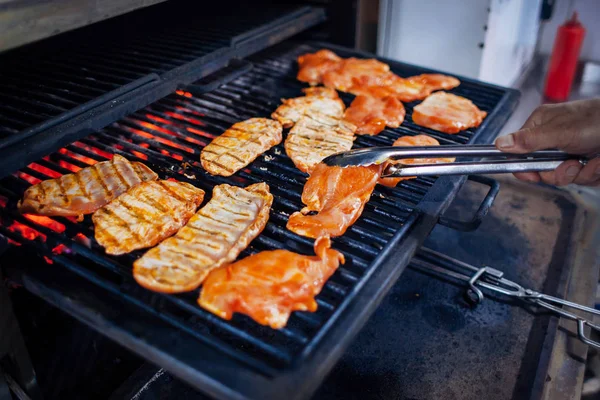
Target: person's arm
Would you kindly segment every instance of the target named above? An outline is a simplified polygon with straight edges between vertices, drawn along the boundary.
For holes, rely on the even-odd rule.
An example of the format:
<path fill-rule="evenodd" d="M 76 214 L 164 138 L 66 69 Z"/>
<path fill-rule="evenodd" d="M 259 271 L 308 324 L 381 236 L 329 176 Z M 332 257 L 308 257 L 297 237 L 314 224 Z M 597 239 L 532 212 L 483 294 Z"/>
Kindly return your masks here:
<path fill-rule="evenodd" d="M 558 185 L 566 185 L 572 183 L 583 185 L 594 186 L 600 185 L 600 119 L 600 99 L 592 99 L 559 104 L 543 105 L 535 110 L 520 130 L 514 133 L 498 138 L 495 143 L 498 149 L 506 152 L 525 153 L 540 150 L 556 148 L 572 154 L 585 155 L 593 158 L 584 166 L 574 160 L 564 162 L 555 171 L 520 173 L 514 175 L 519 179 L 532 182 L 542 181 L 549 184 Z"/>

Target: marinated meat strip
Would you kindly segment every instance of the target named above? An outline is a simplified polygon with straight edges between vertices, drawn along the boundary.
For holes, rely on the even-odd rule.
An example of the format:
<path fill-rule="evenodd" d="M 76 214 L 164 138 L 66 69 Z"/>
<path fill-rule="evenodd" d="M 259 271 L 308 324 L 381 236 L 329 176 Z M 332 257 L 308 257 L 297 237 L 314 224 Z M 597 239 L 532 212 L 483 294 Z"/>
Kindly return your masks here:
<path fill-rule="evenodd" d="M 291 215 L 287 224 L 288 229 L 300 235 L 312 238 L 316 238 L 324 235 L 334 237 L 343 235 L 348 227 L 352 225 L 360 216 L 380 177 L 381 166 L 359 167 L 334 167 L 319 163 L 311 174 L 304 187 L 302 195 L 302 202 L 307 206 L 301 210 Z"/>
<path fill-rule="evenodd" d="M 323 74 L 323 82 L 325 86 L 343 91 L 348 91 L 351 87 L 358 86 L 371 86 L 384 85 L 389 77 L 389 65 L 374 59 L 366 59 L 348 58 L 339 63 L 336 68 L 328 71 Z"/>
<path fill-rule="evenodd" d="M 299 69 L 297 79 L 303 82 L 307 82 L 312 86 L 322 83 L 323 74 L 337 67 L 337 66 L 342 59 L 330 50 L 323 49 L 313 53 L 309 53 L 301 55 L 298 58 Z"/>
<path fill-rule="evenodd" d="M 95 229 L 95 237 L 98 243 L 103 246 L 108 254 L 118 255 L 128 253 L 134 250 L 153 246 L 175 233 L 190 219 L 204 198 L 204 191 L 184 182 L 162 180 L 144 182 L 134 187 L 94 213 L 92 217 Z"/>
<path fill-rule="evenodd" d="M 449 90 L 460 85 L 460 82 L 457 78 L 446 75 L 440 74 L 420 74 L 422 75 L 412 76 L 406 79 L 415 82 L 419 82 L 425 85 L 430 93 L 440 90 Z"/>
<path fill-rule="evenodd" d="M 345 106 L 334 89 L 322 88 L 308 88 L 304 90 L 306 96 L 289 99 L 283 99 L 283 104 L 278 107 L 271 117 L 281 123 L 285 129 L 291 127 L 303 116 L 313 116 L 322 114 L 328 116 L 336 118 L 342 118 Z"/>
<path fill-rule="evenodd" d="M 413 111 L 412 118 L 416 124 L 432 129 L 451 134 L 454 134 L 466 129 L 479 126 L 487 114 L 486 112 L 482 111 L 468 99 L 450 93 L 442 92 L 436 92 L 428 97 L 420 104 L 416 106 Z"/>
<path fill-rule="evenodd" d="M 393 146 L 437 146 L 440 144 L 436 139 L 426 135 L 417 135 L 415 136 L 403 136 L 397 139 L 393 144 Z M 450 163 L 455 161 L 455 158 L 425 158 L 421 159 L 404 159 L 397 162 L 408 165 L 412 164 L 420 164 L 443 163 Z M 395 187 L 400 181 L 408 179 L 413 179 L 417 177 L 406 177 L 404 178 L 381 178 L 378 183 L 390 187 Z"/>
<path fill-rule="evenodd" d="M 340 263 L 344 264 L 344 255 L 332 248 L 329 237 L 320 237 L 314 243 L 315 256 L 302 255 L 285 250 L 264 251 L 250 256 L 233 264 L 224 266 L 212 271 L 205 280 L 199 300 L 200 306 L 222 318 L 229 320 L 235 312 L 246 314 L 259 323 L 277 329 L 284 327 L 293 311 L 316 311 L 317 305 L 315 298 L 331 275 L 336 271 Z"/>
<path fill-rule="evenodd" d="M 297 168 L 306 173 L 310 173 L 314 166 L 321 162 L 322 159 L 338 152 L 350 150 L 355 138 L 354 134 L 356 127 L 352 124 L 341 119 L 327 116 L 322 114 L 312 114 L 314 115 L 302 117 L 290 131 L 284 145 L 287 154 L 294 163 Z"/>
<path fill-rule="evenodd" d="M 252 118 L 233 125 L 204 148 L 201 153 L 201 161 L 203 168 L 213 175 L 229 176 L 248 165 L 260 155 L 272 147 L 280 143 L 282 139 L 282 127 L 279 122 L 265 118 Z"/>
<path fill-rule="evenodd" d="M 266 183 L 259 183 L 243 188 L 223 184 L 214 187 L 212 199 L 193 216 L 183 228 L 174 236 L 167 239 L 158 246 L 150 250 L 134 263 L 134 277 L 139 284 L 148 289 L 166 293 L 175 293 L 189 291 L 198 287 L 211 270 L 233 261 L 264 228 L 268 220 L 273 198 Z"/>
<path fill-rule="evenodd" d="M 393 95 L 379 98 L 370 96 L 360 95 L 354 99 L 349 108 L 345 112 L 343 119 L 357 126 L 356 134 L 378 135 L 386 126 L 394 128 L 399 127 L 404 120 L 405 114 L 405 110 L 403 104 Z"/>
<path fill-rule="evenodd" d="M 145 181 L 155 180 L 159 177 L 149 168 L 143 164 L 136 162 L 130 162 L 125 158 L 119 155 L 115 155 L 111 160 L 97 163 L 72 174 L 67 174 L 55 179 L 46 180 L 28 188 L 18 206 L 21 213 L 29 213 L 48 216 L 79 216 L 92 213 L 108 203 L 129 189 Z"/>

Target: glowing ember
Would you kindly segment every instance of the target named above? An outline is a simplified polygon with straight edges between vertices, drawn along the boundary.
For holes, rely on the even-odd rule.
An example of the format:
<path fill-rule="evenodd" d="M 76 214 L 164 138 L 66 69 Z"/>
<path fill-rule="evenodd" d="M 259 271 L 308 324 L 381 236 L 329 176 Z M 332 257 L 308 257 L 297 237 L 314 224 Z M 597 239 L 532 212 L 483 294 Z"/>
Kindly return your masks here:
<path fill-rule="evenodd" d="M 19 171 L 15 173 L 15 176 L 22 179 L 26 181 L 32 185 L 39 183 L 41 180 L 25 173 L 20 171 Z"/>
<path fill-rule="evenodd" d="M 160 150 L 161 154 L 166 155 L 170 157 L 174 158 L 178 160 L 183 160 L 183 158 L 181 155 L 177 154 L 171 153 L 164 149 L 162 149 Z"/>
<path fill-rule="evenodd" d="M 151 120 L 168 125 L 172 125 L 173 123 L 172 121 L 150 114 L 146 114 L 146 117 Z"/>
<path fill-rule="evenodd" d="M 193 128 L 187 127 L 189 128 L 185 128 L 191 133 L 197 134 L 199 135 L 210 139 L 211 141 L 215 136 L 203 131 Z"/>
<path fill-rule="evenodd" d="M 46 263 L 50 264 L 54 264 L 54 261 L 48 257 L 46 256 L 43 257 L 46 262 Z"/>
<path fill-rule="evenodd" d="M 59 160 L 59 166 L 61 166 L 61 167 L 69 170 L 72 172 L 76 172 L 80 170 L 81 168 L 72 164 L 69 163 L 63 160 Z"/>
<path fill-rule="evenodd" d="M 39 237 L 43 241 L 47 240 L 45 235 L 30 227 L 19 222 L 15 221 L 8 229 L 12 232 L 18 233 L 24 238 L 28 240 L 34 240 Z"/>
<path fill-rule="evenodd" d="M 62 174 L 51 169 L 45 167 L 41 165 L 34 163 L 32 163 L 27 166 L 31 169 L 44 174 L 52 178 L 57 178 L 61 176 Z"/>
<path fill-rule="evenodd" d="M 148 159 L 148 156 L 145 154 L 138 151 L 132 150 L 131 153 L 135 156 L 141 159 L 146 160 Z"/>
<path fill-rule="evenodd" d="M 94 159 L 72 152 L 65 148 L 60 148 L 59 153 L 66 155 L 72 158 L 88 164 L 91 165 L 95 164 L 97 161 Z M 115 145 L 116 148 L 119 145 Z"/>
<path fill-rule="evenodd" d="M 2 207 L 6 207 L 7 203 L 8 203 L 8 199 L 6 197 L 2 196 L 0 196 L 0 206 Z"/>
<path fill-rule="evenodd" d="M 191 98 L 194 96 L 191 93 L 180 90 L 178 90 L 177 89 L 176 94 L 189 98 Z"/>
<path fill-rule="evenodd" d="M 59 244 L 52 249 L 52 253 L 57 255 L 65 253 L 69 254 L 72 251 L 67 246 L 63 244 Z"/>
<path fill-rule="evenodd" d="M 154 136 L 151 134 L 144 131 L 138 129 L 128 128 L 128 130 L 129 130 L 137 135 L 155 140 L 158 142 L 183 150 L 190 153 L 193 153 L 193 149 L 189 147 L 180 145 L 180 144 L 174 142 L 163 138 Z"/>
<path fill-rule="evenodd" d="M 199 120 L 194 118 L 188 117 L 184 115 L 172 112 L 165 112 L 165 114 L 173 118 L 184 121 L 189 122 L 196 125 L 204 125 L 204 123 L 203 122 Z M 190 110 L 184 109 L 181 111 L 192 111 Z"/>
<path fill-rule="evenodd" d="M 79 142 L 74 142 L 73 145 L 86 150 L 90 152 L 98 155 L 104 158 L 108 159 L 112 159 L 113 155 L 113 154 L 110 153 L 95 147 Z"/>
<path fill-rule="evenodd" d="M 87 237 L 81 233 L 77 233 L 73 238 L 74 241 L 83 245 L 88 248 L 91 248 L 91 239 Z"/>
<path fill-rule="evenodd" d="M 29 220 L 35 223 L 48 228 L 58 233 L 61 233 L 65 231 L 65 225 L 45 216 L 41 216 L 30 214 L 25 214 L 24 217 Z"/>

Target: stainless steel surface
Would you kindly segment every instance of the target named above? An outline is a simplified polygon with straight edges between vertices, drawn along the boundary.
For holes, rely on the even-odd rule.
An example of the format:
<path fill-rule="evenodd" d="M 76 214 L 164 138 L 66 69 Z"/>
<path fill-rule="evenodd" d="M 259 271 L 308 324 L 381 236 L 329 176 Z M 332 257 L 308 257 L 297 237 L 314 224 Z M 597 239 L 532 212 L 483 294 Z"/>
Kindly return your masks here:
<path fill-rule="evenodd" d="M 401 177 L 424 176 L 459 175 L 490 174 L 543 171 L 550 171 L 555 169 L 564 161 L 560 160 L 541 161 L 533 160 L 512 161 L 514 160 L 501 160 L 503 161 L 487 162 L 444 163 L 439 164 L 413 165 L 396 164 L 387 166 L 381 176 L 384 177 Z"/>
<path fill-rule="evenodd" d="M 500 151 L 494 145 L 447 145 L 443 146 L 430 146 L 398 147 L 390 146 L 352 150 L 332 155 L 325 158 L 322 162 L 328 165 L 345 167 L 352 166 L 365 166 L 381 164 L 385 161 L 420 158 L 461 157 L 471 157 L 514 158 L 525 159 L 535 157 L 539 159 L 546 158 L 554 160 L 564 160 L 576 157 L 561 151 L 555 150 L 546 150 L 523 154 L 512 154 Z"/>

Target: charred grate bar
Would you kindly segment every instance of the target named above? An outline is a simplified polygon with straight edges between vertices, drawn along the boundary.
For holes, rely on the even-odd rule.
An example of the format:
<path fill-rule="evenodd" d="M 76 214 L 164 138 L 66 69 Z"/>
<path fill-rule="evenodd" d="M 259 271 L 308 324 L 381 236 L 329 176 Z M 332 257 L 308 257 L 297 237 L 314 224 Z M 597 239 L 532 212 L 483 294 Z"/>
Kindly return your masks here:
<path fill-rule="evenodd" d="M 284 43 L 250 58 L 254 66 L 250 71 L 216 90 L 199 96 L 181 91 L 33 163 L 0 181 L 1 233 L 18 245 L 35 248 L 51 265 L 13 269 L 13 278 L 22 280 L 29 289 L 210 394 L 221 397 L 276 398 L 278 390 L 286 390 L 293 398 L 306 396 L 314 389 L 399 275 L 416 249 L 435 224 L 441 212 L 465 180 L 461 178 L 422 178 L 401 182 L 397 188 L 378 187 L 360 219 L 341 237 L 333 240 L 333 247 L 343 252 L 347 261 L 327 283 L 317 299 L 319 307 L 316 313 L 295 312 L 286 327 L 278 331 L 260 326 L 245 316 L 236 315 L 231 322 L 224 321 L 196 306 L 198 291 L 180 295 L 166 295 L 149 292 L 136 284 L 131 275 L 132 262 L 144 252 L 140 251 L 119 257 L 107 256 L 93 239 L 93 228 L 89 215 L 80 224 L 71 219 L 22 216 L 16 210 L 16 203 L 30 184 L 74 171 L 117 154 L 146 163 L 163 177 L 187 181 L 205 190 L 209 199 L 214 185 L 224 183 L 243 185 L 266 181 L 275 197 L 269 222 L 264 231 L 240 257 L 263 250 L 281 248 L 312 255 L 312 240 L 287 232 L 285 225 L 290 214 L 303 207 L 300 198 L 306 175 L 297 170 L 285 154 L 282 144 L 270 150 L 245 169 L 229 178 L 211 176 L 200 167 L 199 158 L 201 149 L 233 123 L 252 117 L 267 117 L 280 103 L 280 98 L 300 96 L 303 85 L 295 79 L 297 69 L 295 59 L 301 53 L 314 51 L 326 45 Z M 387 129 L 376 137 L 359 136 L 354 147 L 388 145 L 401 135 L 430 134 L 444 144 L 482 141 L 494 135 L 508 117 L 516 103 L 516 92 L 461 78 L 462 85 L 451 91 L 469 98 L 490 115 L 479 128 L 456 135 L 446 135 L 416 126 L 411 121 L 413 103 L 406 104 L 406 122 L 399 129 Z M 393 70 L 401 76 L 423 73 L 424 69 L 390 62 Z M 340 48 L 332 49 L 342 56 L 362 56 Z M 94 317 L 86 314 L 85 308 L 92 308 Z M 111 307 L 121 310 L 116 316 Z M 346 104 L 352 99 L 344 94 Z"/>

